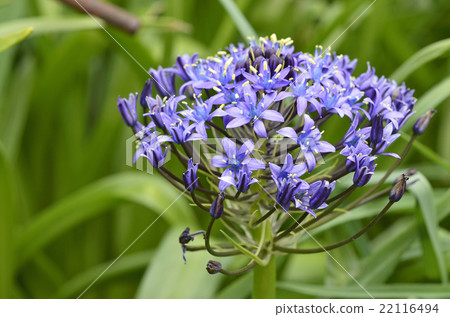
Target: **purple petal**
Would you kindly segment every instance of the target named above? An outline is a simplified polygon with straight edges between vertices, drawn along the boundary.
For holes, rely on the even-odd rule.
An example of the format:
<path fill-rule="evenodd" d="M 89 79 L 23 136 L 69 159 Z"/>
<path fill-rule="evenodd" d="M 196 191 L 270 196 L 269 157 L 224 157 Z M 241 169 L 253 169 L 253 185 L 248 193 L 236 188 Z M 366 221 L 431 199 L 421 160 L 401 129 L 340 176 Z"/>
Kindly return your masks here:
<path fill-rule="evenodd" d="M 242 126 L 250 122 L 250 119 L 246 117 L 242 116 L 243 117 L 238 117 L 232 120 L 227 124 L 226 129 L 234 128 Z"/>
<path fill-rule="evenodd" d="M 254 130 L 257 135 L 262 138 L 267 138 L 267 133 L 263 122 L 261 121 L 263 120 L 258 120 L 254 121 Z"/>
<path fill-rule="evenodd" d="M 212 166 L 220 168 L 224 168 L 228 167 L 227 158 L 221 155 L 217 155 L 212 158 L 211 163 Z"/>
<path fill-rule="evenodd" d="M 305 111 L 307 107 L 307 101 L 303 96 L 302 98 L 301 96 L 297 98 L 297 112 L 300 117 Z"/>
<path fill-rule="evenodd" d="M 265 169 L 265 163 L 257 159 L 253 158 L 246 158 L 242 163 L 246 165 L 248 167 L 249 171 L 264 169 Z"/>
<path fill-rule="evenodd" d="M 313 118 L 312 120 L 309 115 L 305 114 L 304 117 L 305 122 L 304 123 L 303 131 L 309 131 L 311 128 L 315 126 Z"/>
<path fill-rule="evenodd" d="M 279 93 L 274 100 L 274 102 L 283 100 L 284 99 L 290 97 L 295 97 L 295 94 L 292 92 L 283 91 Z"/>
<path fill-rule="evenodd" d="M 231 185 L 236 186 L 235 178 L 231 176 L 227 175 L 225 176 L 219 177 L 220 182 L 219 185 L 219 189 L 221 192 L 225 190 L 225 189 Z"/>
<path fill-rule="evenodd" d="M 254 145 L 253 141 L 249 140 L 247 140 L 239 149 L 237 153 L 237 156 L 240 157 L 242 156 L 242 158 L 246 157 L 252 153 L 254 149 Z"/>
<path fill-rule="evenodd" d="M 225 111 L 221 109 L 217 109 L 211 113 L 209 117 L 211 118 L 216 117 L 222 117 L 227 115 L 229 114 Z"/>
<path fill-rule="evenodd" d="M 205 122 L 203 121 L 201 122 L 199 122 L 196 126 L 196 131 L 206 139 L 208 137 L 206 131 Z"/>
<path fill-rule="evenodd" d="M 277 131 L 279 134 L 289 138 L 295 141 L 297 141 L 298 136 L 294 129 L 290 127 L 286 127 Z"/>
<path fill-rule="evenodd" d="M 231 107 L 227 109 L 226 108 L 226 112 L 230 115 L 234 117 L 239 117 L 243 116 L 243 112 L 240 108 L 236 107 Z"/>
<path fill-rule="evenodd" d="M 227 138 L 223 138 L 222 141 L 222 145 L 227 156 L 228 157 L 232 157 L 237 154 L 237 147 L 235 143 L 229 139 Z"/>
<path fill-rule="evenodd" d="M 266 110 L 261 113 L 260 118 L 263 119 L 269 120 L 271 121 L 284 122 L 284 117 L 278 112 L 274 110 Z"/>
<path fill-rule="evenodd" d="M 334 152 L 336 151 L 335 147 L 329 143 L 324 141 L 320 141 L 315 144 L 317 144 L 317 148 L 319 152 L 323 153 L 327 153 Z"/>
<path fill-rule="evenodd" d="M 305 151 L 303 151 L 303 153 L 305 157 L 308 167 L 308 172 L 310 172 L 315 168 L 316 162 L 315 158 L 313 153 L 307 150 Z"/>
<path fill-rule="evenodd" d="M 275 178 L 279 178 L 278 177 L 281 171 L 281 167 L 277 166 L 276 164 L 270 163 L 269 162 L 269 167 L 271 171 L 271 173 Z"/>
<path fill-rule="evenodd" d="M 298 177 L 302 175 L 306 172 L 307 168 L 306 164 L 307 163 L 303 162 L 299 164 L 294 166 L 291 171 L 291 173 L 296 175 Z"/>

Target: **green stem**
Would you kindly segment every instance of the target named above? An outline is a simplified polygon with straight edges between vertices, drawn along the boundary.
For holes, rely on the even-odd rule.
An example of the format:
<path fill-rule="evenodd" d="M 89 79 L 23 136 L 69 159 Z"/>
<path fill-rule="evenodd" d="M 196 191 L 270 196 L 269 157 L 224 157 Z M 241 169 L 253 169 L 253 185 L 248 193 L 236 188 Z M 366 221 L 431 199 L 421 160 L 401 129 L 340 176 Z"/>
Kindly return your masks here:
<path fill-rule="evenodd" d="M 253 271 L 253 291 L 252 298 L 257 299 L 272 299 L 276 298 L 276 262 L 275 255 L 272 254 L 271 258 L 269 262 L 266 266 L 262 266 L 256 265 Z"/>

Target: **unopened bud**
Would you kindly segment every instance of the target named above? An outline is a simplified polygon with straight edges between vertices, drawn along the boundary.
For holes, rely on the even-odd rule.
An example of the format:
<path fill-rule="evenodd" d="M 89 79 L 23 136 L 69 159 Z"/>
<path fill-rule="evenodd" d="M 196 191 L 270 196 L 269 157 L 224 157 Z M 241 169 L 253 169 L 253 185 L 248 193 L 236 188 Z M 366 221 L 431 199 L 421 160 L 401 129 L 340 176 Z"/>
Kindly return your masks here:
<path fill-rule="evenodd" d="M 413 127 L 413 131 L 415 135 L 419 135 L 423 134 L 426 130 L 429 124 L 431 119 L 433 116 L 437 111 L 433 109 L 431 109 L 429 110 L 417 120 Z"/>
<path fill-rule="evenodd" d="M 405 191 L 406 187 L 406 183 L 409 178 L 407 175 L 403 174 L 402 175 L 397 181 L 392 188 L 390 192 L 390 196 L 389 197 L 390 201 L 395 202 L 399 201 L 402 197 Z"/>
<path fill-rule="evenodd" d="M 222 266 L 220 262 L 212 260 L 211 260 L 207 262 L 206 270 L 207 270 L 209 274 L 215 274 L 219 273 L 222 268 Z"/>
<path fill-rule="evenodd" d="M 210 214 L 212 218 L 217 219 L 221 218 L 223 214 L 224 208 L 223 209 L 223 204 L 225 197 L 225 196 L 224 192 L 220 192 L 218 196 L 213 202 L 210 209 Z"/>

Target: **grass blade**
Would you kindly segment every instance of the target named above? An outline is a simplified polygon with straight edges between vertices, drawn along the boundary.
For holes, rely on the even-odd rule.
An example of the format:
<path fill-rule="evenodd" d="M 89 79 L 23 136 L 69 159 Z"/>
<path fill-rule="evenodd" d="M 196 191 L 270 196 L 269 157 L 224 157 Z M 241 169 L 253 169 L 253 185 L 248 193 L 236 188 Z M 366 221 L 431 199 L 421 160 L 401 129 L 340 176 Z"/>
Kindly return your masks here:
<path fill-rule="evenodd" d="M 438 275 L 443 283 L 448 283 L 448 277 L 446 269 L 445 259 L 438 238 L 438 228 L 439 230 L 436 208 L 433 195 L 433 189 L 424 175 L 419 172 L 417 176 L 419 180 L 415 185 L 408 188 L 415 196 L 419 204 L 419 209 L 417 213 L 419 230 L 422 237 L 421 241 L 423 248 L 426 272 L 430 278 L 436 278 L 435 274 Z"/>
<path fill-rule="evenodd" d="M 244 39 L 247 39 L 247 37 L 257 37 L 257 34 L 233 0 L 219 0 L 222 5 L 231 17 L 239 32 Z"/>
<path fill-rule="evenodd" d="M 445 53 L 450 50 L 450 39 L 446 39 L 434 43 L 423 48 L 417 52 L 413 55 L 396 70 L 390 77 L 398 82 L 402 81 L 417 69 L 428 62 L 433 60 L 441 56 Z"/>
<path fill-rule="evenodd" d="M 123 173 L 103 179 L 61 200 L 40 213 L 38 217 L 27 226 L 16 244 L 16 249 L 22 263 L 31 257 L 35 253 L 58 237 L 58 236 L 79 224 L 107 211 L 121 201 L 133 202 L 145 206 L 159 214 L 173 203 L 180 193 L 175 189 L 155 175 L 151 176 L 141 173 Z M 180 197 L 162 217 L 170 223 L 195 223 L 192 210 L 184 200 Z"/>
<path fill-rule="evenodd" d="M 6 35 L 0 36 L 0 52 L 1 52 L 18 43 L 24 40 L 25 39 L 32 33 L 33 29 L 32 27 L 29 27 Z"/>
<path fill-rule="evenodd" d="M 431 108 L 437 108 L 444 101 L 450 96 L 450 77 L 447 77 L 440 82 L 429 90 L 419 99 L 414 108 L 416 112 L 412 119 L 408 120 L 403 129 L 406 131 L 410 130 L 414 124 L 417 118 L 425 113 Z"/>
<path fill-rule="evenodd" d="M 389 285 L 373 286 L 367 289 L 374 298 L 448 298 L 450 291 L 450 286 L 427 284 L 387 284 Z M 281 282 L 277 284 L 279 288 L 292 291 L 301 294 L 305 294 L 313 296 L 328 298 L 367 298 L 367 294 L 362 289 L 357 286 L 339 287 L 295 283 L 291 282 Z"/>
<path fill-rule="evenodd" d="M 146 273 L 142 279 L 136 295 L 136 298 L 212 298 L 223 277 L 221 274 L 213 276 L 209 275 L 205 270 L 207 261 L 211 258 L 207 252 L 193 252 L 187 254 L 187 263 L 185 264 L 182 258 L 181 249 L 178 238 L 184 227 L 174 226 L 170 231 L 166 232 L 164 237 L 153 258 L 150 259 Z M 227 259 L 222 259 L 221 264 L 228 263 Z"/>

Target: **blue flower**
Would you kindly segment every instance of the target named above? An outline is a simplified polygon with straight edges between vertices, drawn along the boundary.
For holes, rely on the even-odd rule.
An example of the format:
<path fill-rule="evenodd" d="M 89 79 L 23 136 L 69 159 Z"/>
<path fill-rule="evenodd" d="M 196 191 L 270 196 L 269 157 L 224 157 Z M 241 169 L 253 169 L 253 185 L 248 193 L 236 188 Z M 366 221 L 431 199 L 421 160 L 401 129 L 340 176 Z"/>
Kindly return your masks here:
<path fill-rule="evenodd" d="M 333 191 L 335 187 L 335 182 L 330 183 L 326 180 L 324 181 L 318 181 L 310 185 L 309 191 L 311 194 L 310 201 L 309 199 L 309 204 L 312 209 L 322 209 L 328 206 L 325 202 Z"/>
<path fill-rule="evenodd" d="M 316 218 L 316 215 L 313 209 L 322 209 L 327 207 L 327 204 L 325 202 L 335 187 L 335 182 L 330 183 L 327 181 L 318 181 L 311 184 L 306 188 L 298 192 L 294 197 L 295 207 L 302 210 L 307 212 Z"/>
<path fill-rule="evenodd" d="M 117 105 L 118 103 L 118 109 L 122 117 L 122 118 L 126 125 L 132 128 L 136 128 L 136 126 L 138 123 L 137 113 L 136 109 L 137 93 L 135 94 L 130 94 L 128 99 L 119 97 L 118 98 Z"/>
<path fill-rule="evenodd" d="M 248 167 L 244 165 L 243 167 L 239 169 L 235 177 L 229 175 L 225 175 L 219 178 L 220 181 L 219 188 L 220 191 L 224 191 L 230 185 L 235 187 L 238 191 L 243 193 L 247 192 L 251 184 L 258 182 L 257 178 L 251 178 L 251 171 L 249 171 Z"/>
<path fill-rule="evenodd" d="M 363 141 L 367 140 L 370 136 L 371 131 L 371 127 L 359 128 L 358 128 L 362 120 L 362 116 L 360 114 L 355 116 L 349 129 L 346 133 L 342 141 L 343 145 L 346 147 L 352 146 L 355 147 L 361 139 L 362 142 Z M 341 152 L 342 155 L 347 155 L 345 154 Z"/>
<path fill-rule="evenodd" d="M 353 183 L 358 187 L 361 187 L 367 184 L 374 173 L 375 169 L 377 165 L 375 164 L 374 163 L 374 159 L 375 161 L 376 157 L 367 155 L 364 155 L 356 157 L 356 167 L 353 179 Z"/>
<path fill-rule="evenodd" d="M 228 114 L 220 108 L 215 110 L 211 113 L 213 105 L 209 101 L 203 102 L 200 96 L 195 96 L 195 103 L 192 104 L 192 108 L 188 106 L 187 107 L 188 110 L 181 111 L 180 113 L 188 119 L 194 122 L 194 126 L 197 132 L 205 139 L 208 137 L 206 132 L 206 128 L 205 123 L 211 121 L 213 117 L 222 117 Z"/>
<path fill-rule="evenodd" d="M 170 117 L 164 113 L 160 114 L 164 122 L 165 127 L 171 136 L 173 142 L 177 144 L 182 144 L 188 141 L 201 140 L 205 139 L 201 134 L 197 133 L 193 133 L 195 128 L 195 124 L 189 125 L 188 119 L 182 120 L 179 116 L 174 117 Z"/>
<path fill-rule="evenodd" d="M 371 147 L 367 145 L 364 141 L 360 139 L 357 143 L 356 145 L 348 145 L 339 153 L 342 155 L 347 157 L 346 165 L 346 169 L 349 171 L 354 171 L 356 167 L 356 163 L 358 158 L 362 156 L 366 156 L 370 155 L 373 151 Z"/>
<path fill-rule="evenodd" d="M 143 108 L 147 110 L 148 106 L 146 99 L 148 97 L 152 97 L 152 80 L 150 79 L 151 80 L 147 80 L 141 93 L 140 98 L 140 103 Z"/>
<path fill-rule="evenodd" d="M 229 122 L 226 127 L 228 129 L 242 126 L 252 121 L 254 130 L 257 135 L 264 138 L 267 138 L 267 134 L 265 126 L 261 119 L 263 119 L 271 121 L 284 122 L 283 116 L 277 111 L 268 109 L 271 105 L 277 93 L 271 93 L 266 95 L 258 102 L 254 91 L 248 84 L 244 86 L 244 102 L 239 102 L 235 107 L 231 107 L 225 110 L 227 114 L 235 118 Z"/>
<path fill-rule="evenodd" d="M 296 182 L 293 180 L 285 179 L 279 184 L 276 196 L 276 201 L 284 210 L 286 213 L 289 209 L 290 205 L 294 200 L 294 196 L 301 191 L 309 187 L 303 182 Z"/>
<path fill-rule="evenodd" d="M 272 177 L 277 184 L 285 180 L 292 180 L 296 182 L 304 182 L 300 178 L 307 170 L 306 164 L 303 162 L 299 164 L 294 165 L 293 159 L 291 154 L 287 154 L 284 161 L 283 168 L 277 165 L 269 162 L 269 166 L 271 171 Z"/>
<path fill-rule="evenodd" d="M 161 114 L 164 113 L 169 117 L 173 117 L 177 113 L 178 103 L 186 98 L 185 96 L 177 96 L 179 97 L 172 96 L 167 99 L 167 98 L 162 99 L 158 96 L 156 96 L 156 99 L 148 96 L 147 95 L 146 100 L 148 111 L 147 113 L 144 113 L 144 116 L 148 116 L 156 126 L 161 129 L 164 129 L 166 125 Z"/>
<path fill-rule="evenodd" d="M 298 68 L 301 72 L 306 74 L 307 78 L 312 80 L 316 83 L 319 83 L 324 86 L 331 86 L 337 82 L 342 85 L 346 84 L 345 75 L 343 70 L 339 68 L 340 61 L 338 60 L 333 61 L 333 58 L 329 52 L 322 54 L 322 50 L 319 45 L 316 49 L 315 55 L 313 56 L 309 54 L 304 54 L 298 57 Z"/>
<path fill-rule="evenodd" d="M 272 92 L 279 88 L 285 87 L 289 85 L 289 81 L 284 78 L 289 74 L 290 68 L 286 68 L 282 69 L 282 65 L 280 63 L 278 66 L 273 72 L 269 68 L 267 60 L 263 59 L 258 66 L 259 66 L 259 70 L 252 66 L 250 66 L 250 70 L 254 73 L 252 74 L 245 72 L 243 74 L 244 77 L 253 83 L 253 89 L 262 89 L 268 92 Z"/>
<path fill-rule="evenodd" d="M 380 155 L 391 156 L 399 159 L 400 157 L 398 154 L 394 153 L 384 153 L 384 150 L 401 135 L 397 133 L 393 133 L 394 131 L 394 126 L 392 122 L 390 122 L 384 127 L 383 132 L 383 136 L 381 142 L 376 145 L 373 149 L 373 153 L 377 155 Z"/>
<path fill-rule="evenodd" d="M 305 114 L 304 117 L 305 120 L 303 128 L 298 136 L 294 129 L 290 127 L 286 127 L 281 129 L 276 132 L 295 141 L 299 145 L 302 152 L 306 160 L 308 167 L 308 171 L 311 172 L 315 168 L 316 164 L 315 154 L 335 152 L 335 147 L 328 143 L 324 141 L 320 141 L 322 135 L 319 130 L 315 126 L 314 122 L 309 116 Z"/>
<path fill-rule="evenodd" d="M 187 172 L 183 173 L 182 177 L 185 187 L 185 189 L 191 192 L 192 192 L 198 187 L 198 183 L 197 172 L 199 164 L 193 164 L 193 161 L 191 157 L 188 162 Z"/>
<path fill-rule="evenodd" d="M 275 100 L 276 101 L 282 100 L 289 97 L 293 97 L 296 98 L 297 112 L 300 117 L 307 109 L 309 103 L 315 106 L 316 109 L 321 109 L 322 105 L 318 102 L 316 98 L 320 94 L 322 90 L 320 85 L 308 85 L 308 79 L 304 73 L 300 74 L 296 72 L 294 74 L 294 79 L 290 85 L 292 92 L 288 91 L 283 91 L 279 93 Z"/>
<path fill-rule="evenodd" d="M 162 149 L 161 143 L 165 141 L 171 141 L 165 136 L 158 136 L 156 131 L 148 135 L 138 142 L 138 148 L 135 155 L 135 162 L 138 157 L 145 157 L 150 162 L 153 167 L 158 168 L 164 165 L 167 152 Z"/>
<path fill-rule="evenodd" d="M 154 86 L 159 95 L 169 97 L 175 95 L 175 78 L 174 73 L 172 68 L 165 69 L 160 66 L 159 65 L 158 70 L 150 69 L 149 73 Z"/>
<path fill-rule="evenodd" d="M 305 162 L 294 166 L 292 155 L 288 154 L 285 159 L 283 167 L 278 166 L 272 163 L 268 163 L 271 171 L 272 177 L 278 189 L 276 198 L 278 203 L 282 206 L 285 211 L 289 210 L 289 206 L 294 197 L 299 191 L 306 190 L 310 187 L 305 181 L 299 178 L 306 172 Z"/>
<path fill-rule="evenodd" d="M 234 142 L 227 138 L 222 138 L 222 145 L 226 156 L 220 155 L 214 156 L 211 162 L 212 166 L 220 168 L 227 168 L 222 174 L 221 178 L 225 178 L 225 180 L 221 180 L 219 186 L 227 188 L 230 184 L 229 179 L 224 177 L 229 176 L 234 178 L 240 170 L 245 166 L 247 170 L 247 172 L 251 172 L 255 170 L 265 169 L 265 164 L 261 161 L 257 159 L 253 158 L 249 158 L 254 148 L 254 143 L 250 140 L 247 141 L 238 149 Z"/>

